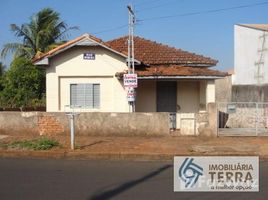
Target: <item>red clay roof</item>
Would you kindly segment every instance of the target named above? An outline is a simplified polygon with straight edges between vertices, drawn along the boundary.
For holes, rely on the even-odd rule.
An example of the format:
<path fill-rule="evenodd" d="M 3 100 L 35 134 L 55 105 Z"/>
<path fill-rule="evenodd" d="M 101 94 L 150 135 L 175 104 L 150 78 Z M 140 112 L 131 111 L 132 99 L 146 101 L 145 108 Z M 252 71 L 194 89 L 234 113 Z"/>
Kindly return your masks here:
<path fill-rule="evenodd" d="M 219 62 L 213 59 L 185 51 L 178 49 L 149 40 L 139 37 L 134 37 L 134 44 L 135 58 L 145 64 L 150 65 L 161 65 L 172 64 L 192 66 L 200 65 L 211 66 L 215 66 Z M 119 52 L 123 53 L 127 53 L 127 43 L 128 35 L 117 39 L 106 42 L 109 47 Z"/>
<path fill-rule="evenodd" d="M 172 65 L 170 66 L 157 66 L 141 68 L 137 68 L 135 72 L 137 73 L 139 77 L 152 76 L 212 76 L 223 77 L 228 75 L 228 73 L 227 72 L 223 72 L 216 70 L 209 69 L 204 67 L 188 67 L 182 66 Z M 123 76 L 124 72 L 116 74 L 119 76 Z"/>
<path fill-rule="evenodd" d="M 134 37 L 135 55 L 135 59 L 136 59 L 147 65 L 168 65 L 172 64 L 179 65 L 194 66 L 198 65 L 213 66 L 217 64 L 217 61 L 210 58 L 199 55 L 171 47 L 142 38 L 138 37 Z M 112 49 L 117 52 L 127 56 L 127 41 L 128 37 L 127 36 L 106 42 L 104 42 L 100 39 L 88 34 L 85 34 L 81 36 L 67 42 L 55 48 L 44 54 L 39 55 L 39 56 L 34 58 L 33 61 L 34 62 L 38 61 L 46 57 L 49 57 L 61 50 L 78 42 L 86 38 L 91 39 L 103 45 Z"/>
<path fill-rule="evenodd" d="M 221 72 L 216 70 L 206 69 L 211 66 L 216 65 L 217 61 L 210 58 L 199 55 L 192 53 L 187 52 L 180 49 L 176 49 L 168 46 L 138 37 L 135 37 L 135 58 L 148 66 L 137 66 L 136 71 L 137 75 L 142 77 L 147 76 L 217 76 L 222 77 L 227 75 L 227 73 Z M 84 35 L 63 44 L 40 56 L 35 58 L 34 61 L 35 62 L 44 58 L 52 56 L 59 51 L 64 49 L 86 38 L 91 39 L 107 47 L 112 49 L 117 52 L 122 54 L 127 55 L 127 41 L 128 37 L 122 37 L 108 42 L 104 42 L 100 39 L 95 37 L 88 34 L 84 34 Z M 122 76 L 124 72 L 116 74 Z M 202 66 L 208 66 L 206 67 L 200 67 Z"/>

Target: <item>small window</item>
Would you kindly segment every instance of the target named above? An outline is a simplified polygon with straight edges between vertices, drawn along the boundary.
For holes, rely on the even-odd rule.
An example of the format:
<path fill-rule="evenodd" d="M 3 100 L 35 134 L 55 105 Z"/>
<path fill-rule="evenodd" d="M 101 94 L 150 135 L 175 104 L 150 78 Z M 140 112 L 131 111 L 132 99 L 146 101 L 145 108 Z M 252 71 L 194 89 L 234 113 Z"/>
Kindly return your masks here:
<path fill-rule="evenodd" d="M 70 87 L 70 103 L 72 108 L 77 107 L 93 109 L 95 108 L 96 109 L 100 107 L 100 84 L 71 84 Z"/>

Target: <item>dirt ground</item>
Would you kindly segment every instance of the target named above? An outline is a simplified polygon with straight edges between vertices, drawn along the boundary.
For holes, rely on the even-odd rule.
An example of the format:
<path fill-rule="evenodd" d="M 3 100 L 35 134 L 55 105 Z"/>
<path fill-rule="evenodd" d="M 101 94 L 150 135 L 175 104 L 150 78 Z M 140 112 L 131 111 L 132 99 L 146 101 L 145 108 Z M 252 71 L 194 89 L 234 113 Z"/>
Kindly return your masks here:
<path fill-rule="evenodd" d="M 268 137 L 220 137 L 214 138 L 192 137 L 179 136 L 155 137 L 110 137 L 76 136 L 75 141 L 76 146 L 75 153 L 96 153 L 103 154 L 107 153 L 124 154 L 154 154 L 177 155 L 255 155 L 268 156 Z M 52 138 L 58 141 L 61 145 L 61 147 L 57 147 L 49 151 L 66 151 L 64 152 L 72 151 L 70 148 L 70 136 L 47 136 L 48 138 Z M 0 143 L 10 143 L 16 141 L 37 139 L 42 136 L 25 136 L 10 136 L 0 139 Z"/>

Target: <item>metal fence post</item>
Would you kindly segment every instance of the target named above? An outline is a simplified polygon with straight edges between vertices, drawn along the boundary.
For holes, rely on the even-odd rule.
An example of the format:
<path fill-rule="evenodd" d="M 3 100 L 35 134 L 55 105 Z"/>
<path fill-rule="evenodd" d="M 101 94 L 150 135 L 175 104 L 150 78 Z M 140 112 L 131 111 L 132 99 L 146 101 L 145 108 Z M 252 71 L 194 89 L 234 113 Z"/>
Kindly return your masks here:
<path fill-rule="evenodd" d="M 72 111 L 71 109 L 71 112 L 66 112 L 66 114 L 70 120 L 69 122 L 70 124 L 70 135 L 71 149 L 74 150 L 75 148 L 75 115 L 79 115 L 79 113 L 74 111 L 74 107 Z M 69 108 L 70 110 L 70 106 L 68 105 L 66 105 L 64 109 Z"/>
<path fill-rule="evenodd" d="M 75 116 L 73 113 L 69 115 L 70 119 L 70 125 L 71 139 L 71 149 L 74 150 L 75 148 L 75 131 L 74 120 Z"/>

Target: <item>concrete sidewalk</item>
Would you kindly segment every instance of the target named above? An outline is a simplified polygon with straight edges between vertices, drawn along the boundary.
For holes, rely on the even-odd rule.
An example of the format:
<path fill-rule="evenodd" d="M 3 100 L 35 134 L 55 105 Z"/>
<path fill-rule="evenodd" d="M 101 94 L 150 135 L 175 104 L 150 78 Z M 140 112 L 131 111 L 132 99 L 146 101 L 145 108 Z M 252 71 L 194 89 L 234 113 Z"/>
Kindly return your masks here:
<path fill-rule="evenodd" d="M 57 148 L 47 151 L 36 151 L 22 150 L 6 149 L 0 148 L 0 157 L 15 157 L 48 158 L 86 159 L 118 159 L 141 160 L 171 160 L 176 155 L 240 155 L 244 156 L 249 155 L 258 155 L 262 159 L 268 159 L 268 137 L 226 137 L 210 138 L 177 136 L 159 137 L 103 137 L 81 136 L 76 137 L 76 148 L 74 151 L 70 150 L 70 146 L 69 137 L 65 136 L 56 136 L 52 137 L 57 140 L 62 144 L 62 148 Z M 6 143 L 21 140 L 28 140 L 38 138 L 35 136 L 11 136 L 0 139 L 0 143 Z"/>

